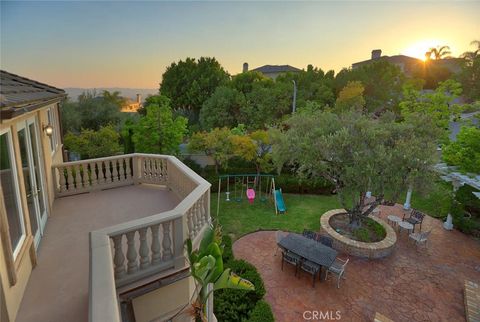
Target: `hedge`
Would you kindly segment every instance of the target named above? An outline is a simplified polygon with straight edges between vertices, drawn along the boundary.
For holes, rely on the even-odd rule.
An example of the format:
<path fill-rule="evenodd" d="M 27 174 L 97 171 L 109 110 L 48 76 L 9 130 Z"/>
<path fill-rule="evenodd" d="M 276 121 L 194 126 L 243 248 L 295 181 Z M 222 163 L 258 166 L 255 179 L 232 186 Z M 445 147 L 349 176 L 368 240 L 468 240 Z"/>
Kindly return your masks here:
<path fill-rule="evenodd" d="M 269 304 L 263 300 L 259 300 L 252 311 L 248 320 L 248 322 L 274 322 L 274 318 L 272 310 Z"/>
<path fill-rule="evenodd" d="M 264 283 L 261 277 L 254 266 L 243 260 L 238 260 L 233 259 L 224 265 L 235 273 L 253 283 L 255 287 L 255 291 L 250 291 L 230 289 L 224 289 L 216 291 L 214 297 L 214 313 L 218 320 L 224 322 L 232 322 L 243 321 L 248 319 L 257 302 L 262 299 L 265 293 Z"/>
<path fill-rule="evenodd" d="M 222 236 L 222 243 L 224 247 L 222 257 L 224 264 L 226 264 L 232 260 L 234 259 L 233 251 L 232 246 L 232 240 L 230 236 L 226 235 Z"/>

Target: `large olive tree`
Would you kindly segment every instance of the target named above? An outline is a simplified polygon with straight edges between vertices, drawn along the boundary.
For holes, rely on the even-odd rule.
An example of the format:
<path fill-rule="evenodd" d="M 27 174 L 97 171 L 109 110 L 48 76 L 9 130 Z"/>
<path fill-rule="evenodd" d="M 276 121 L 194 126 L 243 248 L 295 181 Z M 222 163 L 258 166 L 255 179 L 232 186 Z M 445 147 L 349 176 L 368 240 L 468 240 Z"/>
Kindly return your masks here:
<path fill-rule="evenodd" d="M 432 176 L 432 167 L 436 160 L 436 143 L 439 132 L 428 117 L 421 115 L 409 122 L 398 122 L 388 113 L 377 119 L 372 119 L 353 111 L 341 114 L 318 111 L 298 113 L 286 121 L 283 127 L 271 130 L 273 145 L 274 162 L 280 167 L 286 164 L 295 168 L 298 174 L 304 177 L 313 179 L 319 177 L 325 178 L 335 186 L 341 203 L 351 217 L 351 224 L 355 227 L 361 225 L 362 219 L 373 211 L 375 207 L 390 200 L 397 200 L 399 194 L 412 186 L 419 191 L 424 190 Z M 365 198 L 367 191 L 371 191 L 374 197 L 370 199 Z"/>

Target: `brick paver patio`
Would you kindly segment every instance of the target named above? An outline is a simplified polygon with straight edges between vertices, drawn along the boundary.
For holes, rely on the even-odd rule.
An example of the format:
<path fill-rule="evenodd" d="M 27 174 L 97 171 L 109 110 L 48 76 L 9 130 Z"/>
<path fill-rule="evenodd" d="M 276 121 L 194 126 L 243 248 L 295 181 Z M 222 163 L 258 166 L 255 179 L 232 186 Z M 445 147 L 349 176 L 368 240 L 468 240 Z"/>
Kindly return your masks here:
<path fill-rule="evenodd" d="M 311 284 L 311 275 L 302 271 L 300 278 L 294 277 L 294 267 L 288 264 L 281 272 L 281 255 L 273 256 L 276 246 L 274 231 L 261 231 L 246 235 L 234 243 L 234 253 L 237 258 L 245 259 L 257 267 L 264 280 L 267 292 L 266 299 L 272 306 L 276 321 L 315 321 L 309 311 L 320 311 L 324 314 L 329 311 L 330 317 L 336 318 L 335 314 L 338 310 L 342 321 L 373 321 L 376 311 L 395 321 L 465 321 L 465 313 L 463 290 L 465 279 L 480 282 L 480 242 L 458 231 L 447 231 L 443 229 L 442 222 L 427 216 L 422 227 L 422 231 L 432 229 L 427 250 L 421 246 L 417 250 L 405 234 L 401 236 L 393 254 L 387 258 L 376 260 L 369 260 L 351 257 L 346 272 L 346 280 L 342 280 L 340 289 L 336 288 L 336 282 L 331 274 L 328 281 L 316 284 L 314 289 Z M 401 205 L 394 207 L 382 207 L 381 217 L 385 219 L 388 214 L 404 215 Z"/>

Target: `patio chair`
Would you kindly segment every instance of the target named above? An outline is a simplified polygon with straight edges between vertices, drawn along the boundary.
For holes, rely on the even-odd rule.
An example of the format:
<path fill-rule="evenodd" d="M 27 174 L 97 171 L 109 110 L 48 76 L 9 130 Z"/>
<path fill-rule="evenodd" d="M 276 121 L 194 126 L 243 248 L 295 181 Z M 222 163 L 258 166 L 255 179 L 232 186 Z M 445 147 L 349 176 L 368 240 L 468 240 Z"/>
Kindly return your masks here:
<path fill-rule="evenodd" d="M 418 223 L 420 226 L 420 232 L 423 220 L 425 216 L 424 214 L 417 210 L 413 209 L 412 210 L 409 216 L 410 217 L 405 218 L 406 214 L 404 214 L 403 219 L 403 221 L 407 221 L 408 222 L 414 226 L 413 231 L 414 232 L 415 231 L 415 227 Z"/>
<path fill-rule="evenodd" d="M 412 233 L 410 234 L 409 235 L 410 238 L 415 241 L 415 245 L 417 246 L 420 244 L 424 244 L 426 248 L 427 246 L 428 236 L 430 235 L 431 231 L 430 229 L 429 231 L 425 232 Z"/>
<path fill-rule="evenodd" d="M 333 239 L 327 236 L 319 235 L 318 235 L 316 240 L 322 244 L 328 247 L 333 248 Z"/>
<path fill-rule="evenodd" d="M 345 279 L 345 270 L 346 266 L 349 261 L 349 259 L 344 260 L 337 257 L 333 263 L 327 270 L 325 276 L 325 280 L 327 280 L 328 274 L 330 272 L 336 275 L 337 275 L 337 288 L 341 287 L 340 286 L 340 279 L 343 278 Z"/>
<path fill-rule="evenodd" d="M 316 233 L 310 230 L 304 229 L 303 233 L 302 235 L 307 238 L 311 239 L 315 239 Z"/>
<path fill-rule="evenodd" d="M 304 271 L 312 275 L 312 287 L 316 287 L 315 286 L 316 275 L 318 274 L 320 279 L 320 272 L 321 266 L 315 263 L 308 260 L 302 260 L 300 264 L 300 268 Z"/>
<path fill-rule="evenodd" d="M 298 255 L 289 251 L 282 251 L 282 264 L 281 268 L 283 272 L 284 261 L 295 266 L 295 276 L 297 275 L 298 267 L 301 261 L 301 257 Z"/>
<path fill-rule="evenodd" d="M 288 233 L 283 231 L 278 230 L 275 232 L 276 240 L 276 245 L 277 245 L 274 255 L 275 257 L 279 248 L 280 249 L 283 251 L 286 250 L 281 246 L 279 244 L 280 240 L 284 238 Z"/>

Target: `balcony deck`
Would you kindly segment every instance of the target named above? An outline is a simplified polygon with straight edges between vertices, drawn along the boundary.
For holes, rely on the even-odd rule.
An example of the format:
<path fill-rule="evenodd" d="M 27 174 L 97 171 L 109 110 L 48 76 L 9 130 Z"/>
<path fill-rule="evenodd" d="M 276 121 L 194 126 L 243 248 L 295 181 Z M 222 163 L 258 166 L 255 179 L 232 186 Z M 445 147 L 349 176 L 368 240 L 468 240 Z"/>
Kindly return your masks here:
<path fill-rule="evenodd" d="M 45 234 L 40 244 L 38 252 L 38 264 L 34 269 L 29 280 L 16 321 L 47 321 L 51 322 L 62 321 L 87 321 L 89 308 L 89 232 L 131 220 L 148 216 L 173 209 L 181 201 L 175 194 L 161 187 L 152 185 L 142 184 L 77 195 L 56 199 L 53 206 L 53 212 L 47 221 Z"/>

